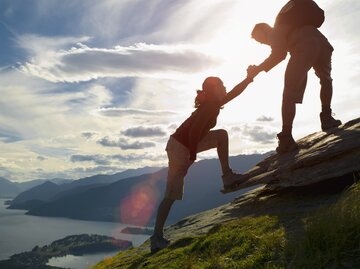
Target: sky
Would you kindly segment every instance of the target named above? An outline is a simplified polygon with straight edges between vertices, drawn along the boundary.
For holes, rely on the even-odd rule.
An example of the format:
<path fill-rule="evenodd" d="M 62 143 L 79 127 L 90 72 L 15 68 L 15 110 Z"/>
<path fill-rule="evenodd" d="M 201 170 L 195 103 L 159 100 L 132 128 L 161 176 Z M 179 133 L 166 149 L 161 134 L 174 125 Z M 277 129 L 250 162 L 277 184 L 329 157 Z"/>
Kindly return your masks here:
<path fill-rule="evenodd" d="M 193 99 L 206 76 L 219 76 L 229 91 L 246 77 L 246 69 L 249 65 L 261 63 L 270 53 L 270 48 L 251 39 L 250 34 L 255 23 L 266 22 L 272 25 L 278 11 L 288 1 L 238 0 L 74 0 L 0 0 L 0 176 L 16 182 L 38 179 L 65 178 L 75 179 L 97 174 L 112 174 L 133 168 L 167 165 L 165 146 L 169 136 L 194 110 Z M 274 150 L 277 144 L 276 135 L 281 129 L 280 111 L 283 85 L 283 75 L 288 58 L 268 73 L 261 73 L 243 93 L 224 107 L 219 116 L 217 127 L 228 130 L 230 141 L 230 155 L 262 153 Z M 360 22 L 360 2 L 355 0 L 330 1 L 318 0 L 318 4 L 325 10 L 326 20 L 320 29 L 335 48 L 333 56 L 333 111 L 344 123 L 359 116 L 360 89 L 359 82 L 360 37 L 357 32 Z M 298 106 L 293 131 L 295 140 L 320 130 L 319 82 L 311 70 L 303 104 Z M 216 157 L 216 150 L 200 153 L 198 159 Z"/>

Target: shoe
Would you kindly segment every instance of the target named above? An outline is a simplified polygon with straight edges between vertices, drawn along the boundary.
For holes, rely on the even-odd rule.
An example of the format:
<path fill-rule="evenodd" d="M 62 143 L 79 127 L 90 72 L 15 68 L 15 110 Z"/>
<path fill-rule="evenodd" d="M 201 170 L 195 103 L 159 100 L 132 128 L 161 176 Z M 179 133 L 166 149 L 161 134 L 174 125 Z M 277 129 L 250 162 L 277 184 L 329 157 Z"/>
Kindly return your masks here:
<path fill-rule="evenodd" d="M 280 154 L 281 154 L 294 151 L 294 150 L 298 149 L 298 145 L 297 144 L 294 140 L 291 134 L 283 134 L 281 131 L 278 135 L 277 133 L 278 143 L 278 147 L 276 148 L 276 152 Z"/>
<path fill-rule="evenodd" d="M 162 236 L 154 234 L 150 237 L 151 253 L 155 253 L 160 250 L 166 248 L 170 243 L 171 242 Z"/>
<path fill-rule="evenodd" d="M 333 115 L 330 109 L 329 111 L 323 112 L 320 113 L 321 127 L 323 131 L 328 130 L 332 128 L 338 127 L 338 126 L 342 124 L 343 123 L 339 120 L 334 119 L 333 117 L 334 113 Z"/>
<path fill-rule="evenodd" d="M 244 175 L 235 173 L 231 170 L 229 172 L 222 176 L 223 184 L 223 189 L 225 190 L 230 188 L 235 184 L 241 183 L 243 176 Z"/>

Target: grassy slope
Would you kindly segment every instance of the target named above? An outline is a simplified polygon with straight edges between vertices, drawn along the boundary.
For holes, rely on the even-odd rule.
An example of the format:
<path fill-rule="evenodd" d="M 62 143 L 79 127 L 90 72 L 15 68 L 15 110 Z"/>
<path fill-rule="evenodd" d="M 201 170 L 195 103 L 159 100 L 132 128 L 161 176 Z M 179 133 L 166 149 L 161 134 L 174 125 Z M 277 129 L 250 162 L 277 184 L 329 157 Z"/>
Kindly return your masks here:
<path fill-rule="evenodd" d="M 324 207 L 308 216 L 300 216 L 301 221 L 295 221 L 300 228 L 295 226 L 291 233 L 284 227 L 284 223 L 276 216 L 263 215 L 255 217 L 249 216 L 226 222 L 211 229 L 206 235 L 183 238 L 175 242 L 168 248 L 153 255 L 147 250 L 134 248 L 102 262 L 95 266 L 94 269 L 111 268 L 127 268 L 131 269 L 140 268 L 205 268 L 209 269 L 234 268 L 360 268 L 360 183 L 356 183 L 348 190 L 343 193 L 335 204 Z"/>

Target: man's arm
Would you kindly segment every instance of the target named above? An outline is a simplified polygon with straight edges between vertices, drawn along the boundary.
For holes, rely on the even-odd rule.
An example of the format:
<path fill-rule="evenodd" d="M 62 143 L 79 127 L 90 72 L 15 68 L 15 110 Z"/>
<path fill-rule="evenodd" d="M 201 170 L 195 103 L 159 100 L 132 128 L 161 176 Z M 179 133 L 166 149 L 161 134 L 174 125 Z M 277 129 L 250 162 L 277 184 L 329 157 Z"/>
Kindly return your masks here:
<path fill-rule="evenodd" d="M 256 77 L 259 73 L 263 71 L 267 72 L 269 71 L 278 64 L 285 59 L 287 55 L 287 51 L 283 49 L 279 48 L 275 47 L 277 48 L 273 48 L 271 53 L 270 56 L 266 59 L 260 64 L 256 66 L 257 65 L 252 65 L 248 67 L 247 72 L 248 72 L 248 76 L 252 78 Z"/>
<path fill-rule="evenodd" d="M 274 67 L 286 58 L 288 49 L 287 38 L 291 29 L 290 25 L 281 25 L 274 27 L 273 31 L 269 37 L 269 44 L 272 50 L 268 58 L 264 60 L 261 64 L 249 66 L 248 70 L 248 76 L 252 77 L 252 78 L 256 77 L 259 73 L 263 71 L 268 72 Z"/>

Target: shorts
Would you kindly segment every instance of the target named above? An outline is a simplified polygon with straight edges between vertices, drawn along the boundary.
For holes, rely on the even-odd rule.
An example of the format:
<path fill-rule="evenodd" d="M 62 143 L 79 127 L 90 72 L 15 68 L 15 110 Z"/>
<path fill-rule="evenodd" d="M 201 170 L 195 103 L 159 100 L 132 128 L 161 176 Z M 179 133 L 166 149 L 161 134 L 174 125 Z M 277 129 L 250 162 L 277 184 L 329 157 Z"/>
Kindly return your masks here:
<path fill-rule="evenodd" d="M 291 56 L 285 71 L 285 76 L 283 98 L 294 102 L 295 103 L 302 103 L 307 82 L 307 73 L 312 67 L 315 71 L 315 73 L 319 78 L 322 86 L 332 92 L 331 63 L 333 48 L 327 40 L 316 28 L 310 27 L 302 27 L 292 38 L 294 39 L 294 43 L 290 51 Z"/>
<path fill-rule="evenodd" d="M 184 191 L 184 179 L 187 173 L 190 154 L 189 149 L 179 142 L 174 138 L 170 135 L 166 148 L 167 153 L 168 157 L 168 170 L 167 183 L 166 188 L 165 197 L 174 200 L 182 200 Z M 217 147 L 218 135 L 220 134 L 219 130 L 210 131 L 199 143 L 197 148 L 197 152 L 205 151 L 206 150 Z"/>

